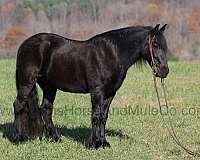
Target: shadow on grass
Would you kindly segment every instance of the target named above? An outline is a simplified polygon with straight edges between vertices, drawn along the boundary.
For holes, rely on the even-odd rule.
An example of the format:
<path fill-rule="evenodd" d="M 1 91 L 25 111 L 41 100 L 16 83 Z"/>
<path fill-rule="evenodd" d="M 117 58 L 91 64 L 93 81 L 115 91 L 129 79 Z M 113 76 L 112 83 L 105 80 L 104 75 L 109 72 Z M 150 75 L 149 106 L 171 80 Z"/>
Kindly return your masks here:
<path fill-rule="evenodd" d="M 82 143 L 84 146 L 86 142 L 90 135 L 91 129 L 84 126 L 80 127 L 70 128 L 68 128 L 64 126 L 60 127 L 57 127 L 57 129 L 58 133 L 67 138 L 70 138 L 79 143 Z M 109 136 L 119 138 L 121 140 L 125 139 L 129 139 L 132 138 L 127 135 L 123 134 L 121 130 L 107 129 L 106 132 L 106 136 Z"/>
<path fill-rule="evenodd" d="M 3 138 L 7 138 L 9 141 L 13 143 L 13 139 L 15 131 L 14 128 L 14 124 L 12 123 L 6 123 L 4 124 L 0 124 L 0 132 L 3 133 Z"/>
<path fill-rule="evenodd" d="M 69 128 L 65 126 L 59 127 L 61 126 L 57 126 L 57 130 L 59 134 L 67 138 L 70 138 L 75 141 L 84 145 L 85 145 L 85 143 L 89 137 L 91 130 L 91 129 L 84 126 L 79 127 Z M 0 132 L 3 133 L 3 138 L 7 138 L 10 142 L 13 142 L 13 138 L 15 131 L 13 123 L 6 123 L 4 124 L 0 124 Z M 119 138 L 121 140 L 125 139 L 129 139 L 132 138 L 127 135 L 123 134 L 121 130 L 109 129 L 106 130 L 106 135 L 109 136 Z"/>

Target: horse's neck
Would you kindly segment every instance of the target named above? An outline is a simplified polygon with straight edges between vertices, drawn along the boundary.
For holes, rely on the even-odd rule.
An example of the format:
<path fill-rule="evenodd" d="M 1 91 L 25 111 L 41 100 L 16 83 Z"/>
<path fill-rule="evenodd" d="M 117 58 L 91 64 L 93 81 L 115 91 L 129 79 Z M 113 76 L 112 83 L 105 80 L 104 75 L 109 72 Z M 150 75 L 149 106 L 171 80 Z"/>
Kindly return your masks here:
<path fill-rule="evenodd" d="M 130 39 L 129 40 L 127 36 L 127 39 L 123 39 L 125 40 L 119 42 L 118 44 L 119 52 L 119 57 L 121 61 L 121 63 L 124 67 L 128 69 L 130 67 L 135 63 L 140 60 L 141 60 L 142 56 L 141 58 L 141 50 L 142 46 L 141 46 L 142 44 L 138 41 L 140 40 L 134 39 L 136 40 Z"/>
<path fill-rule="evenodd" d="M 127 29 L 123 29 L 125 30 L 121 30 L 107 33 L 101 35 L 100 38 L 101 36 L 100 40 L 102 40 L 102 36 L 106 41 L 107 42 L 109 42 L 109 46 L 110 44 L 113 48 L 113 44 L 117 50 L 116 50 L 121 64 L 123 65 L 125 69 L 127 69 L 133 65 L 133 64 L 142 59 L 141 58 L 142 46 L 145 41 L 146 31 L 142 30 L 141 31 L 131 30 L 127 31 Z"/>

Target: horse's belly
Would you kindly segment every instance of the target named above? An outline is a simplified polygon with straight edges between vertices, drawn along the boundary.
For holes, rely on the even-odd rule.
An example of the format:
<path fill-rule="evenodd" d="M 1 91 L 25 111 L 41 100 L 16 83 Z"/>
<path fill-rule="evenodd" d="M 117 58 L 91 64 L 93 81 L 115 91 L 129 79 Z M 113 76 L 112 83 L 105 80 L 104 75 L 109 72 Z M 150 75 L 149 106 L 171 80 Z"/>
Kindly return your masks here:
<path fill-rule="evenodd" d="M 60 84 L 62 85 L 56 84 L 55 86 L 60 90 L 65 92 L 78 93 L 86 93 L 90 92 L 86 89 L 80 86 L 74 85 L 76 86 L 70 86 L 64 85 Z"/>
<path fill-rule="evenodd" d="M 65 92 L 78 93 L 87 93 L 89 92 L 88 89 L 79 84 L 70 84 L 66 82 L 65 83 L 57 82 L 58 83 L 52 82 L 53 85 L 58 89 Z"/>
<path fill-rule="evenodd" d="M 81 78 L 81 76 L 75 76 L 75 74 L 63 73 L 56 71 L 58 72 L 50 73 L 48 74 L 47 78 L 48 80 L 52 85 L 60 90 L 67 92 L 78 93 L 88 93 L 89 91 L 84 79 Z"/>

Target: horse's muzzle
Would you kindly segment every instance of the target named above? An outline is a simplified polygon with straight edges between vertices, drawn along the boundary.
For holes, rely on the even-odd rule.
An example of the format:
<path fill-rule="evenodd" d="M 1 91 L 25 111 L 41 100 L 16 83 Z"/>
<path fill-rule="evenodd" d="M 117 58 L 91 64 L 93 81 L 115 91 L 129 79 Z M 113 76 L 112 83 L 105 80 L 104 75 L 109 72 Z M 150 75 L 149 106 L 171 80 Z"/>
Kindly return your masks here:
<path fill-rule="evenodd" d="M 169 68 L 166 66 L 158 66 L 160 67 L 156 67 L 156 69 L 154 73 L 155 73 L 156 77 L 165 78 L 166 78 L 169 72 Z"/>

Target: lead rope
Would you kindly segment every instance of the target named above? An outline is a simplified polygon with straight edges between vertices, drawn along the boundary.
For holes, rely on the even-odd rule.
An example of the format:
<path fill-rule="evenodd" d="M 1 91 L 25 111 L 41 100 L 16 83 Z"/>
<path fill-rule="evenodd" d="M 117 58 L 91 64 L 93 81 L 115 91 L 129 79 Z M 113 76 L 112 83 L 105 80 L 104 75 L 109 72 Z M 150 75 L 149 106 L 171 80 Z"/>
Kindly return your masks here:
<path fill-rule="evenodd" d="M 165 106 L 167 108 L 167 112 L 169 110 L 168 101 L 167 103 L 166 87 L 164 80 L 165 79 L 161 79 L 161 82 L 164 95 L 165 105 L 161 105 L 160 98 L 157 86 L 156 78 L 154 74 L 153 76 L 154 82 L 154 87 L 156 92 L 158 104 L 159 105 L 160 113 L 167 129 L 169 133 L 172 138 L 176 143 L 179 147 L 180 147 L 190 155 L 194 156 L 195 157 L 200 157 L 200 154 L 196 152 L 192 151 L 182 144 L 179 140 L 176 134 L 172 123 L 172 119 L 170 117 L 169 113 L 167 113 L 168 120 L 169 124 L 169 127 L 165 121 L 164 116 L 162 113 L 162 106 Z"/>
<path fill-rule="evenodd" d="M 167 113 L 169 123 L 169 127 L 165 121 L 164 116 L 162 113 L 162 106 L 165 106 L 167 109 L 168 112 L 169 108 L 167 100 L 166 87 L 165 82 L 163 78 L 161 78 L 162 89 L 164 94 L 164 97 L 165 105 L 161 105 L 160 97 L 159 94 L 157 84 L 156 77 L 154 73 L 155 72 L 151 72 L 153 73 L 154 87 L 156 92 L 158 104 L 159 106 L 160 113 L 167 129 L 169 133 L 172 138 L 176 143 L 179 147 L 181 147 L 184 151 L 190 155 L 194 156 L 195 157 L 200 157 L 200 153 L 195 152 L 190 150 L 181 143 L 178 138 L 176 134 L 172 123 L 172 119 L 170 117 L 169 113 Z M 153 53 L 152 42 L 150 37 L 149 35 L 149 39 L 148 42 L 151 56 L 152 60 L 152 65 L 155 66 L 155 62 L 153 57 Z"/>

